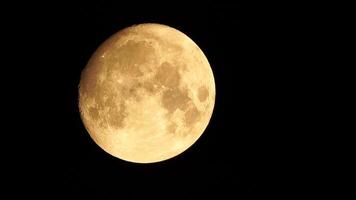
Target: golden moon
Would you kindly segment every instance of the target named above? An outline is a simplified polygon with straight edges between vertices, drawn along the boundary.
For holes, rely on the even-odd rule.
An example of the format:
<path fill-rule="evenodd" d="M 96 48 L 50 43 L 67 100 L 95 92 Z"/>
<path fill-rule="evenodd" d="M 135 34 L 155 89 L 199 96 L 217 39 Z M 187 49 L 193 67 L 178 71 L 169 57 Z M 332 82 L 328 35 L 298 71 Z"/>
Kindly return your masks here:
<path fill-rule="evenodd" d="M 215 84 L 212 70 L 206 57 L 199 47 L 185 34 L 168 26 L 157 24 L 140 24 L 123 29 L 112 36 L 97 49 L 82 72 L 79 87 L 79 104 L 80 114 L 85 127 L 96 144 L 108 153 L 118 158 L 135 163 L 151 163 L 166 160 L 178 155 L 195 143 L 205 130 L 211 118 L 215 101 Z"/>

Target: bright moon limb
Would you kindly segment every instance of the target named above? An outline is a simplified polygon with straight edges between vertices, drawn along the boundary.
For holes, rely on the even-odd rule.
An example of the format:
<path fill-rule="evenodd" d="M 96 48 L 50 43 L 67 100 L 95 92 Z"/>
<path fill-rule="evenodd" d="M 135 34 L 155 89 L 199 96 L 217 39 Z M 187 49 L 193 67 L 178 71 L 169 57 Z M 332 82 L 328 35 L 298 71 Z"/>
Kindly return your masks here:
<path fill-rule="evenodd" d="M 212 115 L 215 99 L 215 84 L 213 74 L 207 58 L 197 45 L 186 35 L 175 29 L 161 24 L 141 24 L 126 28 L 113 35 L 100 46 L 92 56 L 82 72 L 79 87 L 79 107 L 82 120 L 92 139 L 106 152 L 116 157 L 127 161 L 139 163 L 148 163 L 157 162 L 169 159 L 182 153 L 197 141 L 206 128 Z"/>

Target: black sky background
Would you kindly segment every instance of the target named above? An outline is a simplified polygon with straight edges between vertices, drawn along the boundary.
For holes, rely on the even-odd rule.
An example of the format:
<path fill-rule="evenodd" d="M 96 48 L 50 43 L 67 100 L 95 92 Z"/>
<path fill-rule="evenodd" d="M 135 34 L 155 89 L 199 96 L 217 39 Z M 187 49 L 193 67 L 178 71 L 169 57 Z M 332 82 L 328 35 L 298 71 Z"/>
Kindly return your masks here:
<path fill-rule="evenodd" d="M 18 5 L 15 10 L 6 16 L 16 44 L 11 46 L 18 54 L 12 59 L 13 73 L 17 75 L 11 83 L 15 89 L 8 91 L 17 107 L 10 117 L 22 122 L 13 124 L 10 146 L 19 146 L 11 151 L 9 185 L 22 189 L 12 195 L 32 195 L 49 199 L 53 197 L 86 199 L 105 199 L 170 198 L 210 197 L 214 199 L 241 198 L 247 199 L 266 196 L 280 196 L 293 187 L 289 182 L 296 172 L 288 171 L 290 165 L 297 165 L 288 161 L 289 154 L 284 150 L 293 143 L 293 136 L 299 130 L 289 113 L 300 108 L 296 101 L 305 101 L 290 91 L 296 89 L 293 80 L 300 74 L 296 67 L 298 61 L 291 57 L 288 47 L 299 41 L 288 34 L 298 30 L 291 30 L 287 20 L 276 23 L 276 19 L 283 18 L 283 14 L 275 14 L 259 6 L 248 8 L 238 4 L 225 5 L 207 4 L 203 6 L 187 6 L 170 3 L 155 5 L 149 4 L 140 6 L 121 2 L 111 3 L 98 1 L 92 4 L 53 3 Z M 78 86 L 81 72 L 91 55 L 102 42 L 120 29 L 139 23 L 159 23 L 171 26 L 185 33 L 195 41 L 207 56 L 213 70 L 216 84 L 216 102 L 212 118 L 208 127 L 200 139 L 184 153 L 172 159 L 158 163 L 145 165 L 130 163 L 113 157 L 103 151 L 91 140 L 80 119 L 78 108 Z"/>

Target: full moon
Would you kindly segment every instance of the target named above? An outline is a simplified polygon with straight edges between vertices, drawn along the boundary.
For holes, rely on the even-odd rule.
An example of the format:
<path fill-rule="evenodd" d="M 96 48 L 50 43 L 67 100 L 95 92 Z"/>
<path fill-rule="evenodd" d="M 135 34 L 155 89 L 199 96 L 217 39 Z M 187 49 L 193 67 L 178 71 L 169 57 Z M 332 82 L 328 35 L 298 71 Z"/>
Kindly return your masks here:
<path fill-rule="evenodd" d="M 179 155 L 195 143 L 205 130 L 211 118 L 215 101 L 215 84 L 212 70 L 208 61 L 201 49 L 185 34 L 168 26 L 157 24 L 141 24 L 126 28 L 118 32 L 105 41 L 94 53 L 86 66 L 82 71 L 79 86 L 79 107 L 81 118 L 85 127 L 96 144 L 111 155 L 124 160 L 137 163 L 151 163 L 166 160 Z"/>

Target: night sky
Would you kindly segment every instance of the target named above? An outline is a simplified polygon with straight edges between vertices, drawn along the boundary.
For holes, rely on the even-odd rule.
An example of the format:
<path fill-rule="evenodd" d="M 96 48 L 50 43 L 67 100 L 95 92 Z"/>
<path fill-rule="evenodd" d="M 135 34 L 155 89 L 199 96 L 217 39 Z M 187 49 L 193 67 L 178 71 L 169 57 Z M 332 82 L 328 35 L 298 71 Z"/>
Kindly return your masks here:
<path fill-rule="evenodd" d="M 13 63 L 19 67 L 13 69 L 22 84 L 12 84 L 17 88 L 23 88 L 21 94 L 11 90 L 16 97 L 12 101 L 19 104 L 14 118 L 22 117 L 23 123 L 13 125 L 13 136 L 21 148 L 13 152 L 11 159 L 17 170 L 11 171 L 13 186 L 24 189 L 13 195 L 26 194 L 51 199 L 55 197 L 85 199 L 120 199 L 155 198 L 164 199 L 198 197 L 213 197 L 213 199 L 230 199 L 261 197 L 270 194 L 280 194 L 284 178 L 275 176 L 275 172 L 284 169 L 283 155 L 277 159 L 275 155 L 281 152 L 280 143 L 288 147 L 288 140 L 282 142 L 284 133 L 291 132 L 287 115 L 289 105 L 287 100 L 293 97 L 288 92 L 291 88 L 285 84 L 290 78 L 294 78 L 291 70 L 285 68 L 287 57 L 284 46 L 283 23 L 276 25 L 271 20 L 272 14 L 261 8 L 245 8 L 239 5 L 224 5 L 207 4 L 202 7 L 192 7 L 187 4 L 177 5 L 173 2 L 159 5 L 144 5 L 100 2 L 90 4 L 52 3 L 22 5 L 11 15 L 16 16 L 9 24 L 15 33 L 15 39 L 19 45 L 13 48 L 21 51 L 23 55 L 14 59 Z M 198 44 L 210 62 L 215 77 L 216 89 L 216 99 L 214 111 L 210 123 L 202 136 L 192 147 L 178 156 L 163 162 L 151 164 L 134 164 L 116 158 L 106 153 L 94 143 L 81 122 L 78 107 L 78 86 L 81 72 L 91 55 L 102 42 L 122 28 L 138 23 L 161 23 L 175 28 L 185 33 Z"/>

